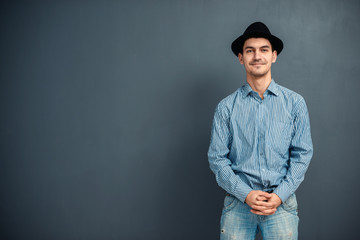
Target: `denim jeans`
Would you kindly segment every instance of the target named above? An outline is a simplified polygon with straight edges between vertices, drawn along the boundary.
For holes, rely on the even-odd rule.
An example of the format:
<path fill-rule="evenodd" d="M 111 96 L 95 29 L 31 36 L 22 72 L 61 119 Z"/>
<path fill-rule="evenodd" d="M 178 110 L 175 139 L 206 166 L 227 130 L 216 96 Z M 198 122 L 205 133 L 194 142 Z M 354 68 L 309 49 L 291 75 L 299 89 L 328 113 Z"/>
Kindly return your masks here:
<path fill-rule="evenodd" d="M 224 205 L 221 218 L 220 239 L 223 240 L 248 240 L 255 239 L 256 234 L 260 229 L 264 240 L 276 240 L 289 239 L 294 240 L 298 239 L 298 227 L 299 219 L 297 213 L 297 203 L 295 193 L 289 197 L 287 201 L 282 204 L 278 207 L 276 212 L 272 215 L 267 216 L 257 215 L 250 212 L 251 208 L 245 203 L 243 203 L 235 197 L 227 194 L 224 201 Z"/>

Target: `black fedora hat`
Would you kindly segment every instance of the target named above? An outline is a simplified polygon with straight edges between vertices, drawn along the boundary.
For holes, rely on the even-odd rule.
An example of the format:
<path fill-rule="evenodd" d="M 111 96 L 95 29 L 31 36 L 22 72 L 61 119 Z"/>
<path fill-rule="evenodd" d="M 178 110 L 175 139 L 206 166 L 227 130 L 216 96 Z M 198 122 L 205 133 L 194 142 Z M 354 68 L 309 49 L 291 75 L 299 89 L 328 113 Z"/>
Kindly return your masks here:
<path fill-rule="evenodd" d="M 272 45 L 273 50 L 276 50 L 278 55 L 279 55 L 283 48 L 283 43 L 280 39 L 273 35 L 272 35 L 270 31 L 264 23 L 260 22 L 257 22 L 253 23 L 247 28 L 243 34 L 233 41 L 231 48 L 233 52 L 237 57 L 239 55 L 238 54 L 243 52 L 243 45 L 244 43 L 247 39 L 255 37 L 255 38 L 259 38 L 259 37 L 268 39 Z"/>

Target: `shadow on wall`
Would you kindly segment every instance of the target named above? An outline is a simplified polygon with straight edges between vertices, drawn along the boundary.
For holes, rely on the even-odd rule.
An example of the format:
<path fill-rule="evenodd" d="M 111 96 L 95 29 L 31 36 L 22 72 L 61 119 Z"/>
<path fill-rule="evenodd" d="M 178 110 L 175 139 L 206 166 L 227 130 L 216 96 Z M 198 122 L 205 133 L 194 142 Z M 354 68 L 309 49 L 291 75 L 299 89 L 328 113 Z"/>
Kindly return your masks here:
<path fill-rule="evenodd" d="M 167 156 L 165 156 L 171 163 L 164 174 L 166 180 L 162 185 L 162 191 L 164 195 L 162 209 L 158 217 L 163 220 L 163 226 L 171 236 L 171 239 L 218 239 L 220 215 L 224 193 L 217 185 L 213 174 L 209 168 L 207 157 L 207 152 L 210 140 L 211 125 L 215 107 L 223 91 L 224 87 L 216 76 L 210 74 L 208 75 L 195 74 L 185 82 L 179 81 L 173 90 L 173 94 L 170 98 L 171 104 L 172 108 L 165 111 L 171 124 L 170 128 L 172 133 L 171 151 L 167 151 Z"/>

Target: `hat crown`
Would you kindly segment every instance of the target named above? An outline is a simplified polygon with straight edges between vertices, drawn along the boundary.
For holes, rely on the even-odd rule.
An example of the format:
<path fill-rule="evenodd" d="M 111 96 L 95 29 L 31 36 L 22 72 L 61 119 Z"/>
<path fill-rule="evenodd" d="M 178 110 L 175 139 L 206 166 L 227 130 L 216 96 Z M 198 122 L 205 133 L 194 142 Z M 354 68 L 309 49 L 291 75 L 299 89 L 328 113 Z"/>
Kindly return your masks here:
<path fill-rule="evenodd" d="M 283 48 L 283 43 L 280 39 L 273 35 L 271 33 L 267 26 L 264 23 L 260 22 L 254 22 L 246 28 L 245 32 L 231 43 L 231 48 L 233 52 L 237 57 L 240 52 L 242 54 L 243 49 L 243 45 L 246 40 L 250 38 L 265 38 L 269 40 L 272 45 L 272 49 L 277 51 L 278 56 L 279 55 Z"/>
<path fill-rule="evenodd" d="M 271 35 L 270 31 L 266 25 L 264 23 L 260 22 L 256 22 L 252 24 L 248 26 L 249 27 L 245 30 L 244 35 L 247 35 L 251 33 L 263 33 Z"/>

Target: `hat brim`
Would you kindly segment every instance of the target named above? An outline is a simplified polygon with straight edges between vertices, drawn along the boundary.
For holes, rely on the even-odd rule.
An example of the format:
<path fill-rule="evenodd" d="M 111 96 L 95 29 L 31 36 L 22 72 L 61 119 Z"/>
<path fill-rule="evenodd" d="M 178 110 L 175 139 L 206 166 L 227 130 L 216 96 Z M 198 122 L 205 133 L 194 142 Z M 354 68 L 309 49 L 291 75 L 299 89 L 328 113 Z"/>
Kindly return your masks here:
<path fill-rule="evenodd" d="M 273 35 L 264 33 L 262 32 L 250 32 L 252 33 L 242 35 L 236 39 L 235 39 L 231 45 L 231 48 L 233 52 L 237 57 L 238 55 L 238 54 L 243 52 L 243 45 L 246 40 L 250 38 L 265 38 L 269 40 L 272 45 L 272 49 L 277 51 L 278 56 L 279 55 L 283 48 L 283 43 L 280 39 Z"/>

